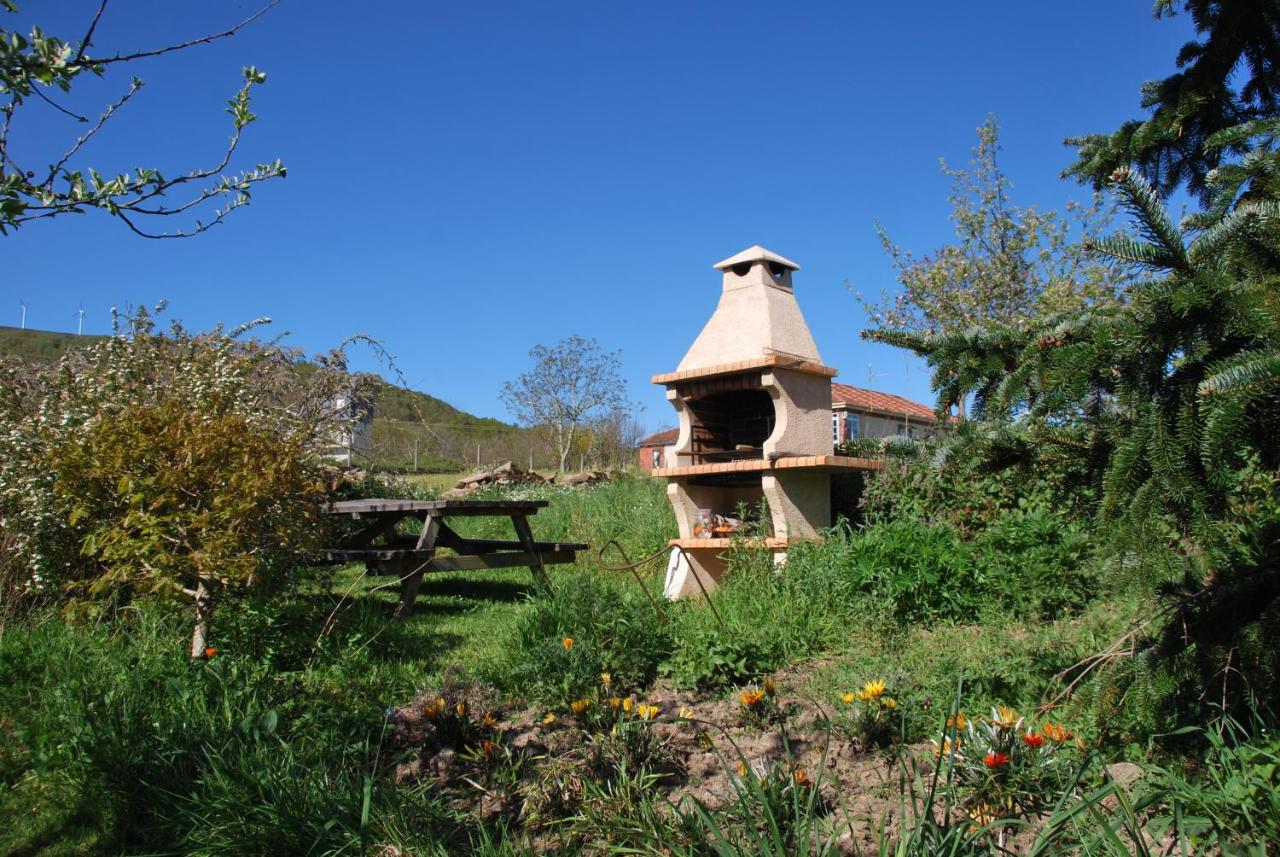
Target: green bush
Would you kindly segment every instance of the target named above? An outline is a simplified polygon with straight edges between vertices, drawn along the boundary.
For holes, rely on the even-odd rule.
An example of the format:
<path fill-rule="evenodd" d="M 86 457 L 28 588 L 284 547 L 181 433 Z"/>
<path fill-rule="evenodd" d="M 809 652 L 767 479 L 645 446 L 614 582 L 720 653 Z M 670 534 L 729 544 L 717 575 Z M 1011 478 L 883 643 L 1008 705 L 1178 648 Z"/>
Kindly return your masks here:
<path fill-rule="evenodd" d="M 620 694 L 643 689 L 654 680 L 660 663 L 670 655 L 674 644 L 664 616 L 655 615 L 653 608 L 641 594 L 632 589 L 621 589 L 606 582 L 585 576 L 564 580 L 558 587 L 554 598 L 539 597 L 531 600 L 518 616 L 499 662 L 490 666 L 488 678 L 501 687 L 556 703 L 565 703 L 585 695 L 599 683 L 601 673 L 609 673 Z"/>
<path fill-rule="evenodd" d="M 695 627 L 680 638 L 680 643 L 669 660 L 662 664 L 661 672 L 680 688 L 698 690 L 711 690 L 740 684 L 772 670 L 780 660 L 776 652 L 761 642 L 754 639 L 734 636 L 712 627 Z"/>
<path fill-rule="evenodd" d="M 300 382 L 291 353 L 239 339 L 250 328 L 194 336 L 175 323 L 167 334 L 157 333 L 152 317 L 144 312 L 118 320 L 115 335 L 65 356 L 55 372 L 15 362 L 3 365 L 0 377 L 0 493 L 0 529 L 24 562 L 7 564 L 0 572 L 21 578 L 0 583 L 0 588 L 30 601 L 75 599 L 122 604 L 141 593 L 193 597 L 200 616 L 192 642 L 193 657 L 206 649 L 207 617 L 215 597 L 228 590 L 266 587 L 298 576 L 303 555 L 320 542 L 319 503 L 326 491 L 321 455 L 340 427 L 330 402 L 340 391 L 349 398 L 357 384 L 344 372 L 340 354 Z"/>

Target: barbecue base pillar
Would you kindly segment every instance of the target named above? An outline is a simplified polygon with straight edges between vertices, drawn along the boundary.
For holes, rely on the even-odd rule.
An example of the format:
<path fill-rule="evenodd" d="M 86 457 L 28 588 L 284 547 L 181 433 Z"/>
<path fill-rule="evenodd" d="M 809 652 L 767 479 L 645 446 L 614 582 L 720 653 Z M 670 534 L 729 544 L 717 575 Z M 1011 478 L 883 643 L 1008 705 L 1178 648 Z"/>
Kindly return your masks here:
<path fill-rule="evenodd" d="M 813 539 L 818 538 L 822 529 L 831 525 L 830 474 L 796 469 L 790 472 L 782 471 L 765 474 L 761 481 L 761 489 L 770 511 L 774 534 L 781 538 L 796 538 Z"/>
<path fill-rule="evenodd" d="M 669 600 L 689 598 L 700 598 L 716 589 L 725 572 L 725 563 L 722 557 L 723 548 L 703 549 L 678 549 L 671 550 L 664 585 L 664 596 Z"/>

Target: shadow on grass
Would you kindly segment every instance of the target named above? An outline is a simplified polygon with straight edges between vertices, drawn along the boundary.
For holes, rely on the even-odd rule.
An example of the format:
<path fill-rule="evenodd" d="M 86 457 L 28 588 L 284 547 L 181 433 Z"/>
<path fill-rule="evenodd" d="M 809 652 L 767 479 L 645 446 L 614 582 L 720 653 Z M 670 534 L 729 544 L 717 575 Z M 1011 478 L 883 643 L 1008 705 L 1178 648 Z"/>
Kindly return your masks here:
<path fill-rule="evenodd" d="M 456 598 L 493 602 L 518 603 L 537 593 L 537 589 L 526 573 L 524 580 L 463 577 L 441 577 L 424 579 L 414 611 L 435 612 L 439 607 L 450 606 L 430 603 L 430 599 L 439 597 Z"/>

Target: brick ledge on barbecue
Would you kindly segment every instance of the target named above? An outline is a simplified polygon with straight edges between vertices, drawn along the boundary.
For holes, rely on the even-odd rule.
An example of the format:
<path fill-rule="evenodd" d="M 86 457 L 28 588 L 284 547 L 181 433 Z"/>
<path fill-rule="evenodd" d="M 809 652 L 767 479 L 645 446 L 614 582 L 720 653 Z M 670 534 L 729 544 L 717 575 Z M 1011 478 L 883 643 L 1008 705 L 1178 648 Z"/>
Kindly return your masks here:
<path fill-rule="evenodd" d="M 722 550 L 734 545 L 741 545 L 749 547 L 762 547 L 767 549 L 780 550 L 788 548 L 793 539 L 774 537 L 761 538 L 757 537 L 721 537 L 719 538 L 697 538 L 681 539 L 677 538 L 668 540 L 668 547 L 679 547 L 686 550 L 715 549 Z"/>
<path fill-rule="evenodd" d="M 652 470 L 652 474 L 657 477 L 675 478 L 700 475 L 796 469 L 814 469 L 836 472 L 847 470 L 881 470 L 884 466 L 883 461 L 856 457 L 829 455 L 779 457 L 772 461 L 761 459 L 679 466 Z"/>
<path fill-rule="evenodd" d="M 773 354 L 751 360 L 708 366 L 656 375 L 652 376 L 652 384 L 667 385 L 693 379 L 741 373 L 761 369 L 777 368 L 834 378 L 838 373 L 836 369 L 813 362 L 786 355 Z"/>

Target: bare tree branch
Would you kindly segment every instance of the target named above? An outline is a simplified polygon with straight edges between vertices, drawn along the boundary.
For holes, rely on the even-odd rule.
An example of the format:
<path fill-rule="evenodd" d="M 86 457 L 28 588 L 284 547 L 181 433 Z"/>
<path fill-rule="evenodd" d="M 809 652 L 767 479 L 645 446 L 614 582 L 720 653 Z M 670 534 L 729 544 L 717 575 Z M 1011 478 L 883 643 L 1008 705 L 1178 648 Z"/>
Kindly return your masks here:
<path fill-rule="evenodd" d="M 205 36 L 162 48 L 136 52 L 131 54 L 117 54 L 113 57 L 101 58 L 87 58 L 79 55 L 67 64 L 70 67 L 84 67 L 101 66 L 109 64 L 134 61 L 140 59 L 159 56 L 230 37 L 262 16 L 282 0 L 272 0 L 268 4 L 227 30 L 222 32 Z M 106 3 L 104 2 L 98 13 L 99 18 Z M 94 28 L 98 20 L 95 18 Z M 91 29 L 89 35 L 93 35 Z"/>

